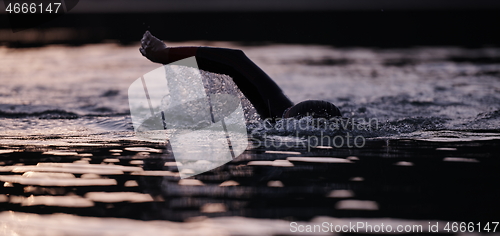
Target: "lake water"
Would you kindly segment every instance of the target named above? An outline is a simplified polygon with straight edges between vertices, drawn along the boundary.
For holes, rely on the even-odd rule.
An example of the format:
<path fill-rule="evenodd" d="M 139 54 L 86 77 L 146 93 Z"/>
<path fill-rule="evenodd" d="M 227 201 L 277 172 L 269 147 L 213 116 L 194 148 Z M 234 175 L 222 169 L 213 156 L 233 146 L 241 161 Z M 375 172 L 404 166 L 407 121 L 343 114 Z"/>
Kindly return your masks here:
<path fill-rule="evenodd" d="M 250 46 L 233 45 L 225 43 L 211 43 L 215 46 L 240 48 L 278 83 L 288 97 L 295 103 L 310 99 L 327 100 L 337 105 L 346 118 L 377 119 L 380 129 L 374 137 L 426 139 L 455 138 L 462 140 L 498 138 L 497 132 L 500 125 L 500 79 L 500 48 L 465 49 L 448 47 L 430 48 L 383 49 L 367 48 L 336 48 L 324 46 L 284 45 Z M 20 142 L 45 142 L 44 137 L 60 137 L 49 142 L 65 142 L 61 138 L 69 139 L 73 141 L 133 139 L 127 96 L 128 86 L 142 75 L 158 67 L 141 56 L 137 49 L 139 45 L 121 46 L 110 44 L 100 44 L 76 47 L 56 46 L 20 49 L 1 48 L 0 126 L 4 127 L 1 139 L 3 143 L 17 143 L 18 137 L 33 137 L 29 141 L 24 140 Z M 192 42 L 191 45 L 203 45 L 203 42 Z"/>
<path fill-rule="evenodd" d="M 184 234 L 243 235 L 276 235 L 291 234 L 290 221 L 305 224 L 331 222 L 341 225 L 357 222 L 397 225 L 425 225 L 439 223 L 443 233 L 446 221 L 498 221 L 498 160 L 500 132 L 500 48 L 421 47 L 394 49 L 362 48 L 339 48 L 317 45 L 273 45 L 249 46 L 218 42 L 191 42 L 187 43 L 166 43 L 171 46 L 200 45 L 240 48 L 258 65 L 271 76 L 293 102 L 314 99 L 331 101 L 339 107 L 345 120 L 376 120 L 377 129 L 349 131 L 366 139 L 363 147 L 335 147 L 296 142 L 295 130 L 256 129 L 253 123 L 247 126 L 261 142 L 293 144 L 289 146 L 258 146 L 248 149 L 239 157 L 221 167 L 189 179 L 180 180 L 174 158 L 163 142 L 144 142 L 135 136 L 130 115 L 127 91 L 131 83 L 144 74 L 159 67 L 141 56 L 136 45 L 95 44 L 75 47 L 59 46 L 15 49 L 0 47 L 0 184 L 0 231 L 6 235 L 25 234 L 115 235 L 148 233 L 158 235 Z M 321 135 L 322 129 L 301 130 L 300 135 Z"/>

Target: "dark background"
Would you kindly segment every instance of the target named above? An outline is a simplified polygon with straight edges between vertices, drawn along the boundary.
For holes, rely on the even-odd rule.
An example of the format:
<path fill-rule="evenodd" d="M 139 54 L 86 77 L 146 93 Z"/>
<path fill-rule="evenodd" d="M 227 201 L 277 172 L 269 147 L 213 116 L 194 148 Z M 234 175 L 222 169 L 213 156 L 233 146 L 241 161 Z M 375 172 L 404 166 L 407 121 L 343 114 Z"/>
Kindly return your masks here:
<path fill-rule="evenodd" d="M 145 30 L 149 30 L 159 38 L 170 41 L 204 40 L 235 41 L 247 44 L 284 43 L 319 44 L 346 46 L 402 47 L 424 45 L 455 45 L 469 47 L 476 47 L 498 45 L 500 41 L 500 1 L 494 1 L 337 1 L 323 1 L 319 0 L 307 1 L 279 1 L 267 3 L 263 1 L 235 1 L 213 0 L 204 1 L 192 0 L 182 1 L 134 0 L 115 1 L 105 0 L 99 1 L 83 0 L 69 13 L 34 28 L 14 33 L 4 11 L 0 15 L 0 43 L 13 47 L 26 46 L 35 46 L 54 43 L 73 44 L 97 43 L 110 40 L 124 44 L 137 42 Z"/>

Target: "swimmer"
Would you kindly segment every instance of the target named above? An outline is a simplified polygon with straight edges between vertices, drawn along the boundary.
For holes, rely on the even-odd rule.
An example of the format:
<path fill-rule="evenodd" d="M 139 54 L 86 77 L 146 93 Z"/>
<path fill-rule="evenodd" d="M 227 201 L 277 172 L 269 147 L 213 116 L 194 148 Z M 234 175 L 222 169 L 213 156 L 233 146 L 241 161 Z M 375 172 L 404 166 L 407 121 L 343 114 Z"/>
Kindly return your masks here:
<path fill-rule="evenodd" d="M 230 76 L 240 90 L 254 106 L 257 112 L 263 119 L 268 118 L 274 120 L 277 118 L 301 118 L 308 115 L 317 118 L 325 118 L 340 117 L 341 114 L 338 108 L 330 102 L 318 100 L 307 100 L 294 105 L 273 80 L 261 69 L 254 63 L 240 50 L 223 48 L 190 46 L 188 47 L 168 47 L 160 40 L 154 36 L 147 30 L 141 40 L 141 49 L 139 47 L 140 53 L 151 61 L 156 63 L 167 64 L 190 57 L 195 56 L 200 69 L 214 73 L 223 74 Z"/>

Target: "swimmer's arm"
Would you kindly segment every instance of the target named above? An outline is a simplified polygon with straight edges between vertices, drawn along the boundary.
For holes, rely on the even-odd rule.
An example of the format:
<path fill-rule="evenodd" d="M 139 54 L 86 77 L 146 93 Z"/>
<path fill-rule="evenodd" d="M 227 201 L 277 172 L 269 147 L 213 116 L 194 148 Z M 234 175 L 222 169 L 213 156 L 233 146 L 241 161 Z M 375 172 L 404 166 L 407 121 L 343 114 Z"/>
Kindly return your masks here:
<path fill-rule="evenodd" d="M 141 42 L 141 46 L 140 50 L 143 55 L 153 62 L 166 64 L 190 57 L 196 56 L 199 68 L 210 72 L 229 75 L 238 87 L 254 106 L 259 114 L 263 118 L 274 118 L 281 117 L 284 110 L 293 105 L 293 104 L 272 79 L 248 58 L 245 55 L 241 50 L 234 49 L 203 47 L 168 47 L 160 40 L 146 32 Z"/>
<path fill-rule="evenodd" d="M 240 90 L 256 109 L 262 119 L 270 118 L 274 119 L 282 116 L 284 111 L 293 104 L 274 81 L 260 68 L 254 63 L 239 49 L 216 48 L 208 47 L 199 47 L 196 56 L 199 68 L 205 70 L 216 73 L 229 75 Z"/>

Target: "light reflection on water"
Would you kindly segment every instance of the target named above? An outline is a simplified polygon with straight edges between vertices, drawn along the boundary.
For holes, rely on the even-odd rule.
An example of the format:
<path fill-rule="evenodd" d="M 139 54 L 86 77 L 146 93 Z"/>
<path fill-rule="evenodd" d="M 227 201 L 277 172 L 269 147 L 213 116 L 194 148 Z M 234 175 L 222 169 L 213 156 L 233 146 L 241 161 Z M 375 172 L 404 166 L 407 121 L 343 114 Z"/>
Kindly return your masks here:
<path fill-rule="evenodd" d="M 376 118 L 382 129 L 367 136 L 398 138 L 421 138 L 414 132 L 434 130 L 491 130 L 496 132 L 500 126 L 500 111 L 497 106 L 500 102 L 500 65 L 497 61 L 500 56 L 500 48 L 467 49 L 447 47 L 398 49 L 343 48 L 291 45 L 245 46 L 231 45 L 240 48 L 277 82 L 294 102 L 310 99 L 321 99 L 333 102 L 340 108 L 346 118 Z M 137 46 L 119 46 L 111 44 L 97 44 L 77 47 L 53 46 L 40 48 L 14 49 L 1 48 L 0 55 L 3 83 L 0 89 L 0 126 L 4 127 L 1 139 L 5 143 L 16 143 L 15 138 L 31 136 L 35 139 L 60 135 L 76 137 L 82 142 L 98 139 L 105 140 L 134 139 L 128 108 L 127 89 L 131 82 L 159 66 L 144 59 L 137 51 Z M 470 135 L 457 132 L 458 138 L 471 138 Z M 206 74 L 209 78 L 224 80 L 221 76 Z M 439 134 L 434 136 L 430 134 L 430 138 L 439 138 Z M 331 63 L 340 60 L 344 63 Z"/>
<path fill-rule="evenodd" d="M 124 47 L 108 44 L 99 44 L 76 47 L 52 46 L 43 48 L 17 49 L 0 48 L 0 60 L 2 83 L 0 87 L 0 145 L 0 167 L 1 195 L 0 232 L 4 234 L 89 235 L 122 235 L 126 234 L 181 235 L 271 235 L 290 234 L 289 220 L 346 224 L 356 215 L 356 221 L 390 224 L 428 224 L 429 219 L 460 219 L 492 217 L 488 213 L 498 199 L 498 194 L 493 189 L 498 162 L 490 156 L 498 147 L 500 117 L 498 107 L 500 100 L 499 60 L 482 63 L 480 58 L 500 59 L 500 49 L 425 48 L 403 49 L 335 48 L 320 46 L 283 45 L 240 47 L 277 82 L 294 102 L 310 99 L 325 99 L 339 106 L 345 118 L 377 118 L 381 129 L 360 134 L 371 137 L 363 149 L 334 148 L 330 146 L 317 146 L 307 150 L 304 144 L 280 130 L 262 130 L 257 133 L 276 143 L 296 143 L 290 147 L 253 148 L 226 165 L 192 179 L 180 180 L 176 161 L 165 148 L 165 143 L 140 143 L 135 136 L 129 114 L 126 92 L 130 83 L 142 75 L 158 67 L 140 56 L 137 45 Z M 245 216 L 213 218 L 191 223 L 158 222 L 111 218 L 102 216 L 122 217 L 145 220 L 158 219 L 195 221 L 194 217 Z M 417 214 L 426 220 L 399 220 L 380 217 L 411 218 Z M 462 203 L 472 204 L 474 212 L 464 211 Z M 46 216 L 19 211 L 54 213 Z M 317 217 L 319 215 L 331 215 L 349 218 Z M 311 134 L 317 134 L 318 130 L 306 130 Z M 217 78 L 221 75 L 208 75 Z"/>
<path fill-rule="evenodd" d="M 196 235 L 218 236 L 231 235 L 247 235 L 252 236 L 281 235 L 290 234 L 292 230 L 297 230 L 297 225 L 317 225 L 321 226 L 325 222 L 335 225 L 348 225 L 354 222 L 362 222 L 368 225 L 380 225 L 382 221 L 375 219 L 366 218 L 346 219 L 327 217 L 318 217 L 309 222 L 299 221 L 295 221 L 295 228 L 291 228 L 289 221 L 280 220 L 258 219 L 239 217 L 224 217 L 212 219 L 194 219 L 190 222 L 186 223 L 147 221 L 142 221 L 126 219 L 110 218 L 97 218 L 77 216 L 65 214 L 59 214 L 46 216 L 42 216 L 34 214 L 15 212 L 1 212 L 0 217 L 2 230 L 5 235 L 15 234 L 28 235 L 34 234 L 39 235 L 149 235 L 181 235 L 185 236 Z M 388 218 L 383 220 L 385 227 L 389 226 L 394 229 L 399 225 L 420 225 L 425 226 L 429 225 L 429 221 L 419 220 L 391 219 Z M 332 235 L 332 232 L 301 232 L 300 235 Z M 445 225 L 447 222 L 437 221 L 433 221 L 433 224 Z M 423 227 L 421 232 L 429 233 L 428 228 Z M 358 232 L 363 232 L 370 233 L 368 229 L 362 229 Z M 447 232 L 440 228 L 438 232 Z"/>

